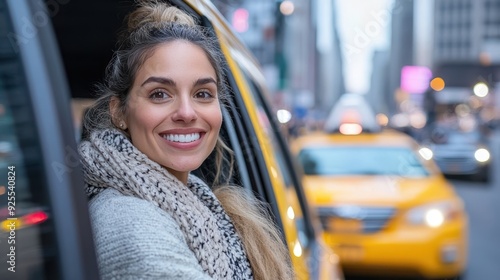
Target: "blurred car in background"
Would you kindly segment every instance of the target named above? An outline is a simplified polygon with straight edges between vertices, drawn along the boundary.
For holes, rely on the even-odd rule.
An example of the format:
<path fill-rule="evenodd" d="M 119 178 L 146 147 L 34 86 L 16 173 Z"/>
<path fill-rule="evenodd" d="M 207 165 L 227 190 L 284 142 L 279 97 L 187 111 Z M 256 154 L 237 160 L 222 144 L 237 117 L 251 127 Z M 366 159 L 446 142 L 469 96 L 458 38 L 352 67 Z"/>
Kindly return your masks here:
<path fill-rule="evenodd" d="M 428 279 L 455 277 L 461 275 L 466 267 L 468 244 L 468 222 L 463 203 L 428 155 L 429 150 L 423 149 L 408 135 L 393 130 L 380 130 L 376 127 L 365 129 L 362 124 L 374 123 L 363 121 L 363 113 L 355 113 L 353 106 L 347 109 L 338 108 L 334 110 L 345 112 L 352 117 L 346 117 L 341 113 L 331 113 L 349 122 L 339 121 L 337 130 L 334 126 L 328 127 L 329 131 L 300 136 L 291 143 L 292 150 L 304 171 L 303 181 L 307 197 L 322 222 L 325 242 L 331 246 L 340 257 L 342 268 L 346 275 L 418 276 Z"/>
<path fill-rule="evenodd" d="M 88 89 L 87 95 L 92 96 L 93 85 L 100 76 L 111 56 L 117 27 L 121 25 L 124 17 L 133 7 L 134 1 L 115 0 L 107 1 L 50 1 L 9 0 L 0 2 L 0 167 L 0 247 L 1 251 L 0 260 L 5 266 L 0 272 L 0 279 L 49 279 L 94 280 L 99 278 L 79 158 L 76 147 L 79 139 L 70 108 L 70 98 Z M 186 0 L 169 2 L 193 15 L 199 24 L 204 26 L 208 34 L 217 40 L 226 60 L 226 81 L 229 88 L 228 105 L 223 111 L 224 117 L 221 135 L 232 150 L 235 166 L 232 177 L 227 181 L 245 188 L 268 206 L 268 211 L 283 235 L 297 279 L 343 279 L 337 256 L 323 241 L 320 223 L 310 212 L 300 181 L 297 177 L 289 150 L 280 134 L 270 109 L 263 75 L 256 61 L 231 30 L 225 20 L 209 1 Z M 196 173 L 210 183 L 213 178 L 213 158 L 209 158 Z M 222 170 L 228 170 L 230 165 L 225 165 Z"/>
<path fill-rule="evenodd" d="M 442 172 L 447 175 L 464 175 L 469 176 L 473 179 L 485 182 L 488 182 L 490 178 L 491 159 L 490 148 L 487 137 L 478 129 L 474 129 L 466 131 L 444 127 L 437 127 L 431 130 L 429 139 L 427 139 L 421 144 L 431 150 L 433 159 L 437 164 Z"/>

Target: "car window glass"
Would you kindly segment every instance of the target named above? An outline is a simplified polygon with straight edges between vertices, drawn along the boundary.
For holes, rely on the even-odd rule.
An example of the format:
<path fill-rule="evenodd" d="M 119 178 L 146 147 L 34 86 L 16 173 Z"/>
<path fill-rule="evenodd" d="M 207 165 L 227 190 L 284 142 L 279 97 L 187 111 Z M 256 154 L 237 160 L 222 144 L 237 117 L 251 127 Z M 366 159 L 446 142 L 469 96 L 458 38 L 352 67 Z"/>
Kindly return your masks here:
<path fill-rule="evenodd" d="M 24 75 L 20 53 L 16 52 L 11 44 L 11 40 L 14 35 L 7 8 L 4 1 L 0 1 L 0 153 L 0 220 L 1 224 L 0 233 L 0 261 L 3 267 L 0 271 L 0 279 L 57 279 L 55 241 L 53 237 L 53 227 L 50 219 L 51 215 L 45 190 L 41 150 L 37 136 L 37 131 L 33 117 L 30 98 Z"/>
<path fill-rule="evenodd" d="M 480 134 L 477 132 L 453 132 L 448 134 L 448 141 L 449 143 L 458 144 L 474 144 L 480 141 Z"/>
<path fill-rule="evenodd" d="M 422 177 L 429 176 L 429 174 L 411 150 L 406 148 L 394 148 L 347 146 L 339 147 L 325 147 L 305 148 L 299 152 L 298 158 L 303 167 L 304 171 L 307 175 L 389 175 L 405 177 Z"/>

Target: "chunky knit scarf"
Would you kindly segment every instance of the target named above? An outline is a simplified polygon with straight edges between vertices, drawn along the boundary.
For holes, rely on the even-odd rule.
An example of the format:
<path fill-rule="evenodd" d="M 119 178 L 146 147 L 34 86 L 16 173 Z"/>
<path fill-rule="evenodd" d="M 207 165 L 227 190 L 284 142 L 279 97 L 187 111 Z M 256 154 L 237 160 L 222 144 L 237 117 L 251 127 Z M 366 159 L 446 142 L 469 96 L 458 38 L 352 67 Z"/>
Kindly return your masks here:
<path fill-rule="evenodd" d="M 215 279 L 253 279 L 252 271 L 241 241 L 230 219 L 209 187 L 194 175 L 189 175 L 187 187 L 165 169 L 142 153 L 118 130 L 107 129 L 93 132 L 90 139 L 81 143 L 79 149 L 82 159 L 87 195 L 94 195 L 109 187 L 117 190 L 126 195 L 134 196 L 150 201 L 171 215 L 180 227 L 188 244 L 205 272 Z"/>

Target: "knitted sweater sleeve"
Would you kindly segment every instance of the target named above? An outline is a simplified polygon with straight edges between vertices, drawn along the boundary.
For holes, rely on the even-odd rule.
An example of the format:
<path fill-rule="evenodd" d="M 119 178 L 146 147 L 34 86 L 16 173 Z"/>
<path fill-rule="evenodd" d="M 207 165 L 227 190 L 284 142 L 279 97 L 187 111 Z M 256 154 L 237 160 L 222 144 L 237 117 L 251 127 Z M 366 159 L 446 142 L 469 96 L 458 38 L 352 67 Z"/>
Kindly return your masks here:
<path fill-rule="evenodd" d="M 94 236 L 98 264 L 102 280 L 117 279 L 212 279 L 204 273 L 195 256 L 188 246 L 179 227 L 169 215 L 161 209 L 150 202 L 137 198 L 123 195 L 116 190 L 106 189 L 90 201 L 89 210 Z"/>

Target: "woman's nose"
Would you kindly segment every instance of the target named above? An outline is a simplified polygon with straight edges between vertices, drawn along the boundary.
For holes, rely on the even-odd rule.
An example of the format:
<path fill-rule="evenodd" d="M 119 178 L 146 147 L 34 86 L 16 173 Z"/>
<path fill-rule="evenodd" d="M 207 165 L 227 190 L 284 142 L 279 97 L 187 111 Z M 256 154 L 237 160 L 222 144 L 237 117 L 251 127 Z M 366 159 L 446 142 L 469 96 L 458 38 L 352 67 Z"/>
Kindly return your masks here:
<path fill-rule="evenodd" d="M 188 98 L 179 98 L 177 101 L 177 106 L 176 111 L 173 116 L 174 120 L 177 121 L 190 122 L 196 119 L 197 115 L 196 111 L 194 107 L 193 101 Z"/>

